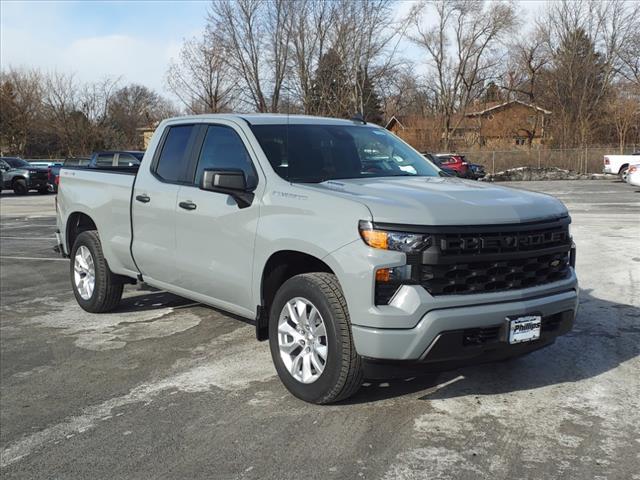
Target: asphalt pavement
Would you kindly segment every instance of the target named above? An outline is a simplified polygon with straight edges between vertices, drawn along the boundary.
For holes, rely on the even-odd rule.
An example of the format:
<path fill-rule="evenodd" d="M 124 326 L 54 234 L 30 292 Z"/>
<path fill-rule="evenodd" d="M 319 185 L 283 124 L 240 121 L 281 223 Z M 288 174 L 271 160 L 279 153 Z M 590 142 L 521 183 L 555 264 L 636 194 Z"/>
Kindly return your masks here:
<path fill-rule="evenodd" d="M 581 305 L 575 329 L 550 347 L 517 360 L 462 369 L 440 375 L 365 384 L 356 396 L 336 406 L 314 406 L 293 398 L 277 379 L 266 343 L 255 342 L 254 328 L 245 321 L 176 296 L 138 285 L 126 287 L 126 297 L 116 312 L 94 316 L 78 308 L 70 288 L 69 262 L 53 254 L 55 224 L 53 196 L 33 194 L 22 198 L 5 191 L 0 198 L 0 468 L 1 478 L 118 479 L 361 479 L 640 479 L 640 191 L 618 181 L 514 182 L 509 186 L 551 193 L 567 204 L 573 218 L 572 231 L 578 248 L 577 271 L 581 287 Z"/>

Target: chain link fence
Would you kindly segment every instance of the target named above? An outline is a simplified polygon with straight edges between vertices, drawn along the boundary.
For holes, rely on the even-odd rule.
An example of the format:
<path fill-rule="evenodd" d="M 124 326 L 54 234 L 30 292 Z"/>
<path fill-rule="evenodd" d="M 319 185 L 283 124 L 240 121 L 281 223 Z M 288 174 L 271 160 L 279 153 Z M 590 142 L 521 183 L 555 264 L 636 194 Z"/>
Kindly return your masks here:
<path fill-rule="evenodd" d="M 459 153 L 465 155 L 467 161 L 483 165 L 488 173 L 494 173 L 520 167 L 547 168 L 554 167 L 579 173 L 601 173 L 604 165 L 603 159 L 604 155 L 619 155 L 619 146 L 615 145 L 608 146 L 593 146 L 581 148 L 565 149 L 528 149 L 504 151 L 473 150 Z M 624 150 L 624 154 L 630 154 L 640 150 L 640 145 L 630 145 Z"/>

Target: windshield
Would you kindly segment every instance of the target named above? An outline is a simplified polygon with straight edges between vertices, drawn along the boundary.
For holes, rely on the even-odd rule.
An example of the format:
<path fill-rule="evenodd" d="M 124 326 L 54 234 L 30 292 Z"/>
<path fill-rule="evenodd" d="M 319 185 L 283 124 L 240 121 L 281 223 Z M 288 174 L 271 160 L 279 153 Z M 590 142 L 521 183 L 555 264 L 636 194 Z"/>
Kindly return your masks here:
<path fill-rule="evenodd" d="M 292 125 L 281 124 L 277 125 L 253 125 L 251 128 L 273 168 L 281 177 L 292 182 L 313 183 L 338 179 L 407 176 L 439 176 L 438 169 L 417 152 L 384 129 L 369 126 L 331 125 Z"/>
<path fill-rule="evenodd" d="M 4 159 L 11 167 L 16 168 L 29 168 L 31 165 L 26 161 L 22 159 L 16 158 L 6 158 Z"/>

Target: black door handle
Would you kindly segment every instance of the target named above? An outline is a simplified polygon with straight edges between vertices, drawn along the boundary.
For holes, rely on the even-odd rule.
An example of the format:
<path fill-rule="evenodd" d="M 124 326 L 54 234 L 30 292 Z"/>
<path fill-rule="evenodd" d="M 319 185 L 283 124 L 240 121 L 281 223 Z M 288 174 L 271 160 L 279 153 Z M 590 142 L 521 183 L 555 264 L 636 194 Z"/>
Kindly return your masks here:
<path fill-rule="evenodd" d="M 179 206 L 184 209 L 187 210 L 195 210 L 197 207 L 198 206 L 194 203 L 190 201 L 185 201 L 187 202 L 179 202 Z"/>
<path fill-rule="evenodd" d="M 151 201 L 150 197 L 144 194 L 140 195 L 138 195 L 135 197 L 137 201 L 139 201 L 143 203 L 147 203 Z"/>

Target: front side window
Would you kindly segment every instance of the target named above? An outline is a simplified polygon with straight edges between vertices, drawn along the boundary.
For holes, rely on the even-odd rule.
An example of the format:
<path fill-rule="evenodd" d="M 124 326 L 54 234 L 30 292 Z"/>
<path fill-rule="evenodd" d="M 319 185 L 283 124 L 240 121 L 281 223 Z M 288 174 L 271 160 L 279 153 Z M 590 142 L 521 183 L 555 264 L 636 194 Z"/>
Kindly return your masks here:
<path fill-rule="evenodd" d="M 419 153 L 385 130 L 377 127 L 350 125 L 284 125 L 252 125 L 252 130 L 274 170 L 283 178 L 292 182 L 313 183 L 336 179 L 343 179 L 406 176 L 439 176 L 438 170 Z"/>
<path fill-rule="evenodd" d="M 26 161 L 22 159 L 18 158 L 6 158 L 5 161 L 13 168 L 29 168 L 31 165 Z"/>
<path fill-rule="evenodd" d="M 179 126 L 169 127 L 157 165 L 156 170 L 156 174 L 168 182 L 184 182 L 187 177 L 188 164 L 189 160 L 187 151 L 194 126 L 192 125 L 181 125 Z"/>
<path fill-rule="evenodd" d="M 207 128 L 207 132 L 202 146 L 198 162 L 195 181 L 196 185 L 200 185 L 202 178 L 205 169 L 218 169 L 222 170 L 235 169 L 242 170 L 245 174 L 247 181 L 247 186 L 250 188 L 257 186 L 257 177 L 250 157 L 241 138 L 232 128 L 219 125 L 212 125 Z"/>

